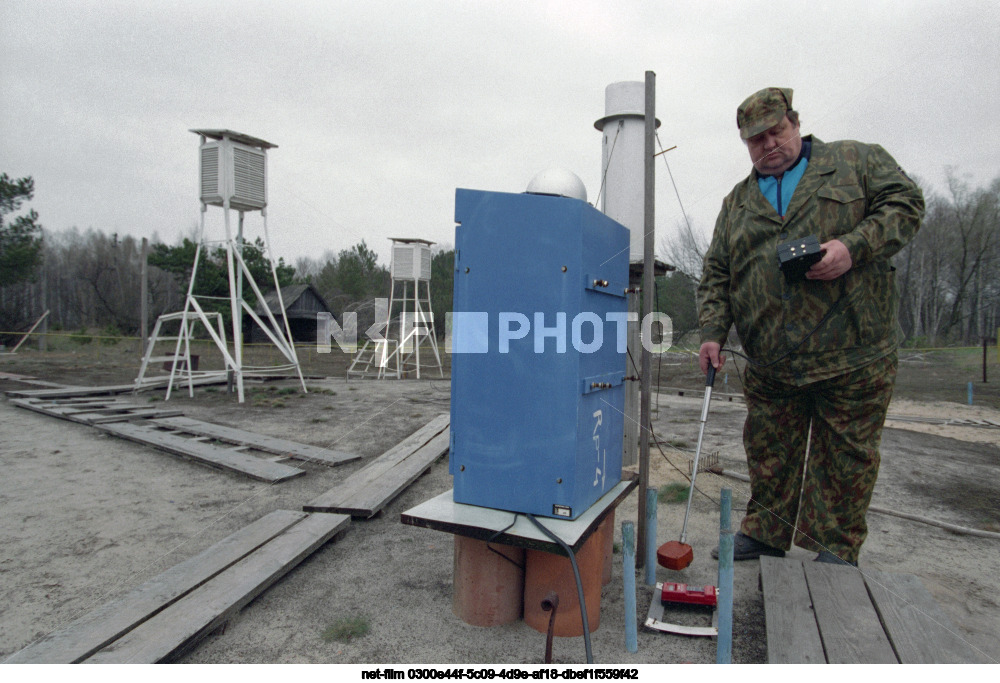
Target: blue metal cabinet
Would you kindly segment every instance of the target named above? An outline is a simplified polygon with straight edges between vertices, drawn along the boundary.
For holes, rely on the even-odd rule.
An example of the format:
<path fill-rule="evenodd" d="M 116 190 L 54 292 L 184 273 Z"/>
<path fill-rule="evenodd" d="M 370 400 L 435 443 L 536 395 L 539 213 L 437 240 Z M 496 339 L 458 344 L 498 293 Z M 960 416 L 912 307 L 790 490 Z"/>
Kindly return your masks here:
<path fill-rule="evenodd" d="M 573 520 L 621 480 L 629 242 L 628 230 L 585 202 L 563 197 L 461 190 L 456 191 L 456 251 L 452 329 L 452 379 L 450 468 L 456 502 Z"/>

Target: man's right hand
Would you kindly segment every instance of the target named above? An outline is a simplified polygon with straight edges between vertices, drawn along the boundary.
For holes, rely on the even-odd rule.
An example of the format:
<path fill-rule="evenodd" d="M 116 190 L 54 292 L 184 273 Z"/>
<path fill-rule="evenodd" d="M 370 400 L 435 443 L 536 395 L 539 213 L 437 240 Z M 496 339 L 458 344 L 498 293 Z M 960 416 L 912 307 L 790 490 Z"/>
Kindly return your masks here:
<path fill-rule="evenodd" d="M 725 362 L 725 357 L 720 355 L 721 345 L 715 342 L 706 342 L 701 345 L 699 353 L 699 362 L 702 373 L 707 375 L 709 363 L 718 371 Z"/>

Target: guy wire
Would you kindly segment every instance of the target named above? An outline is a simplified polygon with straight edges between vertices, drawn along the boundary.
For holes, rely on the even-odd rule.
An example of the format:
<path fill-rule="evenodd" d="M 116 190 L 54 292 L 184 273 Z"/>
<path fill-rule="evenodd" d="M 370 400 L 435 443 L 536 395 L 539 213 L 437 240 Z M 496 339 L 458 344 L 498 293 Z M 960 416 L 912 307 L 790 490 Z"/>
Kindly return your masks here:
<path fill-rule="evenodd" d="M 605 187 L 606 179 L 618 137 L 619 134 L 623 128 L 624 120 L 620 119 L 618 123 L 612 145 L 608 155 L 608 159 L 603 172 L 601 185 L 597 196 L 594 202 L 594 206 L 596 209 L 602 196 Z"/>
<path fill-rule="evenodd" d="M 665 152 L 670 150 L 664 150 L 657 131 L 655 134 L 656 141 L 661 151 L 659 155 L 663 158 L 680 208 L 685 222 L 689 231 L 693 231 L 687 216 L 676 184 L 667 160 Z"/>

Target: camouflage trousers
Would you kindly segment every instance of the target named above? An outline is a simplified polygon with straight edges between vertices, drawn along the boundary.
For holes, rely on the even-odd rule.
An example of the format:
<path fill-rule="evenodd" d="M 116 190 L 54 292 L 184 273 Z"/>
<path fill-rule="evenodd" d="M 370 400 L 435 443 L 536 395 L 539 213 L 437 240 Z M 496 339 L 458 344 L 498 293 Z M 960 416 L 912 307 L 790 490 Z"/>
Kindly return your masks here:
<path fill-rule="evenodd" d="M 774 381 L 749 368 L 744 389 L 749 414 L 744 426 L 744 445 L 748 459 L 752 497 L 740 528 L 744 534 L 778 548 L 788 549 L 792 543 L 813 551 L 827 550 L 848 561 L 856 562 L 867 533 L 866 514 L 879 470 L 881 433 L 896 376 L 897 353 L 840 376 L 797 387 Z"/>

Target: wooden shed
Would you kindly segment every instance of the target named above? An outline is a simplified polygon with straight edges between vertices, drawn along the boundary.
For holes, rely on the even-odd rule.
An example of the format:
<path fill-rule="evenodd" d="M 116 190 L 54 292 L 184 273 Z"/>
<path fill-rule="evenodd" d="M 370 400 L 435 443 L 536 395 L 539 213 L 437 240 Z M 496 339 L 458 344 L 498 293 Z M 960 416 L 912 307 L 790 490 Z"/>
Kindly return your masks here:
<path fill-rule="evenodd" d="M 317 314 L 323 312 L 332 313 L 323 298 L 313 286 L 308 284 L 300 284 L 281 287 L 281 296 L 294 342 L 315 342 L 317 337 Z M 261 319 L 267 322 L 264 305 L 268 306 L 279 324 L 283 324 L 277 291 L 273 291 L 265 295 L 263 302 L 258 301 L 254 310 Z M 249 316 L 244 316 L 244 339 L 248 343 L 268 342 L 266 334 Z"/>

